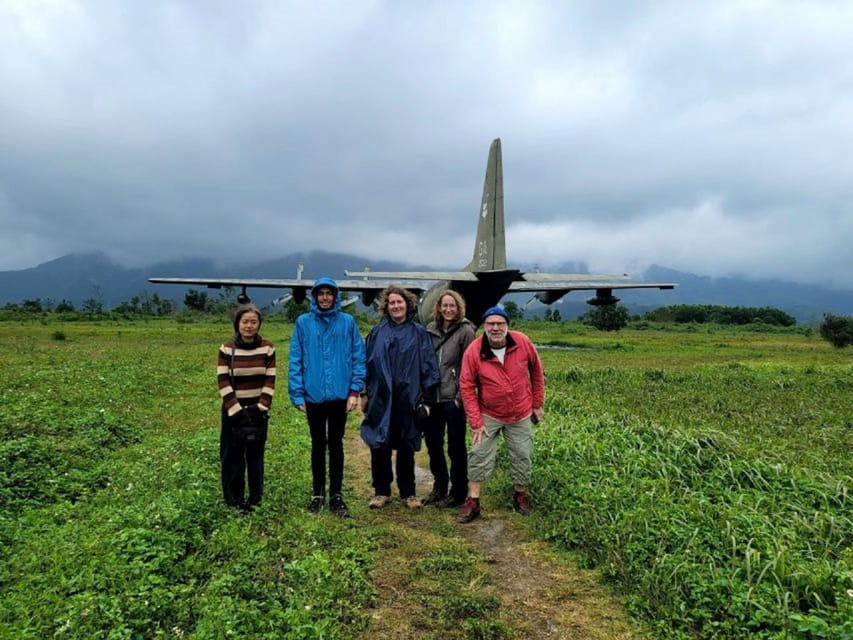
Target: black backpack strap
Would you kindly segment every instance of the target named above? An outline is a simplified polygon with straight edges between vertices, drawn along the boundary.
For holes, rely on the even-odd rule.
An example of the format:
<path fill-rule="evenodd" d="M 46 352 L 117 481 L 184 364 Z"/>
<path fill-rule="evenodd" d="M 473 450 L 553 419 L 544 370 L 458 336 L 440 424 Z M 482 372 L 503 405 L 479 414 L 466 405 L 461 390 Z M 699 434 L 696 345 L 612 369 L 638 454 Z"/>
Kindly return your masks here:
<path fill-rule="evenodd" d="M 462 323 L 457 323 L 446 333 L 443 336 L 439 342 L 435 347 L 435 352 L 437 352 L 462 325 Z"/>

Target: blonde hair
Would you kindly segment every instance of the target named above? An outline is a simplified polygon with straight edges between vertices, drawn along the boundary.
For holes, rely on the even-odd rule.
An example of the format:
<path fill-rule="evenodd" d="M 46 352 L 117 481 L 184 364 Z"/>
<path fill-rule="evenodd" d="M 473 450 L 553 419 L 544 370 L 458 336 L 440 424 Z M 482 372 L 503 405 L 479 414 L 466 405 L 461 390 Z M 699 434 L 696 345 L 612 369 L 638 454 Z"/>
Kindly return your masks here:
<path fill-rule="evenodd" d="M 451 289 L 446 289 L 438 296 L 433 312 L 433 316 L 437 323 L 442 319 L 440 311 L 441 309 L 441 302 L 444 297 L 449 295 L 456 302 L 457 308 L 457 315 L 454 319 L 455 323 L 465 318 L 466 312 L 466 306 L 463 297 L 457 292 Z"/>
<path fill-rule="evenodd" d="M 390 294 L 396 294 L 402 297 L 406 303 L 407 309 L 407 314 L 417 309 L 417 298 L 413 293 L 404 288 L 397 285 L 390 285 L 381 292 L 378 307 L 380 314 L 387 317 L 388 301 Z"/>

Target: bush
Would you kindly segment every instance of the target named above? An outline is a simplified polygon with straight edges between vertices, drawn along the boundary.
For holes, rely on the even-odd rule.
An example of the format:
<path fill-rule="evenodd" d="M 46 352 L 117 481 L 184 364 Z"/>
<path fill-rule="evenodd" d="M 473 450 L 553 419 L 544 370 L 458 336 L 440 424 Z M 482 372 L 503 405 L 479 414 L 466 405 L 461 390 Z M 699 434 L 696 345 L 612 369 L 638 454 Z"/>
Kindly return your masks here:
<path fill-rule="evenodd" d="M 584 314 L 580 319 L 585 324 L 590 325 L 602 331 L 617 331 L 623 328 L 627 325 L 630 315 L 626 307 L 617 304 L 615 305 L 606 305 L 597 307 Z"/>
<path fill-rule="evenodd" d="M 673 305 L 656 309 L 645 314 L 644 319 L 657 322 L 694 323 L 714 323 L 726 325 L 746 325 L 757 322 L 777 326 L 788 327 L 796 325 L 796 319 L 780 309 L 765 307 L 760 308 L 716 305 Z"/>
<path fill-rule="evenodd" d="M 824 315 L 824 319 L 820 327 L 820 332 L 821 336 L 836 348 L 842 348 L 853 343 L 853 317 L 847 316 L 839 316 L 828 313 Z"/>

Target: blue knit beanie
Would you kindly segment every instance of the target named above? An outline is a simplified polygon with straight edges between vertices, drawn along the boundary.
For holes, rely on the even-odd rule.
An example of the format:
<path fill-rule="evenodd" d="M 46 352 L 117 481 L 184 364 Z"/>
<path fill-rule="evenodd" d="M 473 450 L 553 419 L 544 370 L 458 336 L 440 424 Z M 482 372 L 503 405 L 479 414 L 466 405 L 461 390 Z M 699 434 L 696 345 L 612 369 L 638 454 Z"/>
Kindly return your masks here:
<path fill-rule="evenodd" d="M 502 317 L 508 321 L 509 319 L 507 314 L 503 308 L 499 306 L 493 306 L 485 311 L 482 317 L 483 321 L 489 316 L 494 315 L 498 315 Z"/>

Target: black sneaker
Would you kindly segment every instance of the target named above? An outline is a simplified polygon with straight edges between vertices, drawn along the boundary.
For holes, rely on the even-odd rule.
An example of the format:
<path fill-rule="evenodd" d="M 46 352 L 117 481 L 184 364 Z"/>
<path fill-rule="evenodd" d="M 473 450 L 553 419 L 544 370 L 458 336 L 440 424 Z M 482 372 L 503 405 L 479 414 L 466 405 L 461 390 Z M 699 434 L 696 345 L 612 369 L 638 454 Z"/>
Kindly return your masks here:
<path fill-rule="evenodd" d="M 329 510 L 335 515 L 342 518 L 346 518 L 350 517 L 350 513 L 341 495 L 337 494 L 331 497 L 329 505 Z"/>
<path fill-rule="evenodd" d="M 454 508 L 460 506 L 465 502 L 465 498 L 459 498 L 450 494 L 439 501 L 436 505 L 440 508 Z"/>
<path fill-rule="evenodd" d="M 432 490 L 427 496 L 422 499 L 422 503 L 424 506 L 432 504 L 439 506 L 441 502 L 445 498 L 444 494 L 439 493 L 434 490 Z"/>
<path fill-rule="evenodd" d="M 316 513 L 320 512 L 323 508 L 325 503 L 325 496 L 313 496 L 307 508 L 309 512 Z"/>

